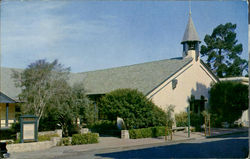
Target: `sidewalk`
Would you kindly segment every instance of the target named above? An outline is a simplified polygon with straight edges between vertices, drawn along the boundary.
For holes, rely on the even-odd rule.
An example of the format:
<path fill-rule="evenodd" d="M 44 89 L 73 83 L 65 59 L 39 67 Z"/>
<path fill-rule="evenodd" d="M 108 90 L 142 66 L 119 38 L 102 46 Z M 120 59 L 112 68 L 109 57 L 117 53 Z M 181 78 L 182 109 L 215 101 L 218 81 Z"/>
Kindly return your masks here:
<path fill-rule="evenodd" d="M 78 145 L 74 146 L 68 146 L 54 147 L 50 149 L 41 151 L 26 152 L 14 153 L 11 154 L 11 158 L 14 159 L 26 158 L 28 159 L 49 158 L 53 158 L 57 156 L 65 155 L 71 153 L 100 150 L 111 149 L 132 149 L 136 148 L 136 146 L 148 147 L 152 147 L 155 145 L 160 145 L 173 144 L 177 143 L 186 142 L 190 140 L 194 140 L 205 139 L 205 137 L 204 133 L 200 132 L 193 132 L 190 134 L 190 138 L 188 138 L 188 133 L 182 132 L 184 131 L 181 131 L 174 133 L 172 140 L 172 141 L 168 140 L 166 141 L 164 137 L 154 138 L 132 139 L 122 139 L 114 137 L 100 137 L 99 139 L 99 143 L 95 144 Z M 214 138 L 217 135 L 221 135 L 230 133 L 247 132 L 249 128 L 246 128 L 242 129 L 210 129 L 212 130 L 211 134 Z"/>

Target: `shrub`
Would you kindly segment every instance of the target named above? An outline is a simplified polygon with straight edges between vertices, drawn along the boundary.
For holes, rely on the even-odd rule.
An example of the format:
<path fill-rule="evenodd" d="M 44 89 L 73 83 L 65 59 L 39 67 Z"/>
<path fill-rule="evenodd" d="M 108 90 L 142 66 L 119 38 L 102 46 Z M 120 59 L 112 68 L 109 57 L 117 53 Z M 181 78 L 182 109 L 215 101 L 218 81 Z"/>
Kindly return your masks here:
<path fill-rule="evenodd" d="M 72 136 L 72 140 L 71 144 L 74 145 L 87 144 L 98 143 L 98 141 L 99 135 L 96 133 L 88 133 L 86 134 L 75 134 Z"/>
<path fill-rule="evenodd" d="M 128 129 L 138 128 L 142 128 L 156 126 L 165 126 L 166 124 L 166 113 L 162 110 L 156 106 L 149 100 L 140 92 L 136 90 L 132 89 L 118 89 L 107 94 L 100 99 L 99 106 L 99 113 L 101 118 L 106 119 L 112 121 L 116 121 L 117 117 L 121 117 L 124 121 L 127 128 Z"/>
<path fill-rule="evenodd" d="M 158 127 L 143 128 L 139 129 L 133 129 L 129 130 L 129 134 L 131 139 L 145 138 L 156 137 L 161 136 L 165 136 L 166 127 L 162 126 L 160 126 Z M 167 136 L 169 133 L 170 132 L 167 132 Z"/>
<path fill-rule="evenodd" d="M 187 112 L 179 112 L 181 113 L 175 114 L 176 126 L 179 127 L 183 127 L 188 126 L 188 116 Z"/>
<path fill-rule="evenodd" d="M 76 124 L 71 124 L 67 126 L 68 130 L 68 135 L 71 136 L 74 134 L 79 134 L 80 133 L 80 129 L 82 129 Z"/>
<path fill-rule="evenodd" d="M 9 129 L 11 130 L 0 130 L 0 140 L 15 139 L 16 138 L 16 134 L 13 130 Z"/>
<path fill-rule="evenodd" d="M 21 132 L 20 131 L 20 123 L 18 122 L 14 123 L 11 125 L 11 131 L 13 131 L 13 133 Z"/>
<path fill-rule="evenodd" d="M 209 102 L 210 106 L 211 120 L 211 125 L 216 127 L 221 126 L 221 122 L 227 122 L 231 124 L 242 116 L 242 111 L 248 109 L 248 86 L 242 84 L 238 82 L 227 81 L 223 81 L 218 83 L 217 83 L 212 86 L 210 92 L 209 91 L 210 97 Z"/>
<path fill-rule="evenodd" d="M 204 123 L 204 117 L 200 114 L 201 115 L 191 112 L 190 115 L 190 125 L 194 127 L 195 127 L 195 131 L 201 131 L 201 127 Z"/>
<path fill-rule="evenodd" d="M 120 136 L 120 130 L 118 130 L 117 126 L 115 121 L 101 120 L 93 124 L 88 126 L 89 130 L 90 128 L 92 132 L 95 132 L 101 134 L 116 136 Z"/>
<path fill-rule="evenodd" d="M 66 146 L 71 145 L 71 142 L 69 137 L 64 137 L 63 139 L 62 137 L 58 145 L 56 146 L 62 146 L 62 145 Z"/>
<path fill-rule="evenodd" d="M 190 112 L 190 125 L 193 126 L 195 131 L 201 131 L 201 125 L 205 124 L 204 123 L 204 116 L 203 118 L 202 114 L 198 114 L 196 113 Z M 180 113 L 175 115 L 176 125 L 178 127 L 184 127 L 188 126 L 188 113 L 186 112 L 182 112 Z"/>

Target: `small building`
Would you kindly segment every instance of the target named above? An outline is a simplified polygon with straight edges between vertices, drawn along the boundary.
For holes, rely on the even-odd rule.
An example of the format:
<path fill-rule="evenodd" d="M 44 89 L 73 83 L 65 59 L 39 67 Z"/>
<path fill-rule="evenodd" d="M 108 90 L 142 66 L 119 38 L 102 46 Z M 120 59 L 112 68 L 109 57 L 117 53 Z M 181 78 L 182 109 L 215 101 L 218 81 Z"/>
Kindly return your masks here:
<path fill-rule="evenodd" d="M 16 103 L 18 103 L 18 102 L 12 99 L 6 95 L 1 92 L 0 93 L 0 118 L 1 120 L 0 125 L 0 129 L 5 129 L 10 127 L 13 122 L 14 124 L 15 120 L 15 115 Z"/>
<path fill-rule="evenodd" d="M 11 124 L 16 122 L 16 112 L 20 112 L 20 108 L 18 104 L 20 103 L 19 99 L 18 98 L 18 94 L 21 93 L 21 89 L 20 88 L 16 88 L 14 82 L 12 78 L 11 79 L 12 70 L 11 68 L 7 68 L 1 67 L 0 72 L 0 121 L 1 119 L 0 125 L 0 129 L 7 129 L 11 127 Z M 21 69 L 15 69 L 15 70 L 20 72 L 23 70 Z"/>

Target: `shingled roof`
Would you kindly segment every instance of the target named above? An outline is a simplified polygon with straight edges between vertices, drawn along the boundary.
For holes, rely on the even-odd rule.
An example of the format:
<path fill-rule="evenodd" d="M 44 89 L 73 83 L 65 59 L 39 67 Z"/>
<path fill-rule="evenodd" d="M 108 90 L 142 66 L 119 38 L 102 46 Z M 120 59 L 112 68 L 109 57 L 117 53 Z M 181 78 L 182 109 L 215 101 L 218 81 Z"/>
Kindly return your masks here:
<path fill-rule="evenodd" d="M 197 32 L 196 31 L 191 15 L 189 17 L 188 23 L 186 27 L 185 33 L 184 34 L 183 39 L 181 43 L 183 44 L 185 42 L 192 41 L 196 41 L 200 42 L 200 40 Z"/>
<path fill-rule="evenodd" d="M 160 84 L 170 77 L 179 70 L 192 61 L 192 58 L 181 59 L 183 58 L 176 59 L 170 59 L 151 62 L 120 67 L 114 68 L 95 71 L 80 73 L 75 74 L 71 74 L 70 81 L 71 84 L 82 80 L 86 89 L 88 95 L 93 94 L 104 94 L 113 90 L 121 88 L 128 88 L 137 89 L 146 95 L 149 93 Z"/>
<path fill-rule="evenodd" d="M 107 69 L 87 72 L 79 73 L 71 73 L 69 79 L 69 84 L 72 85 L 78 82 L 83 82 L 83 83 L 88 95 L 100 94 L 104 94 L 119 88 L 128 88 L 137 89 L 142 92 L 146 95 L 163 82 L 170 77 L 179 70 L 192 61 L 192 58 L 184 58 L 186 59 L 178 58 L 170 59 L 157 61 L 138 64 Z M 17 99 L 18 94 L 22 92 L 20 88 L 16 88 L 13 80 L 11 76 L 13 68 L 7 68 L 1 67 L 1 91 L 9 97 L 13 99 Z M 23 69 L 13 69 L 20 72 L 24 70 Z"/>
<path fill-rule="evenodd" d="M 0 92 L 0 103 L 16 103 L 16 101 L 10 98 L 4 94 Z"/>
<path fill-rule="evenodd" d="M 9 68 L 1 67 L 0 89 L 1 92 L 14 100 L 15 100 L 19 99 L 17 97 L 20 92 L 21 94 L 21 90 L 20 88 L 16 88 L 15 85 L 14 80 L 11 78 L 12 74 L 12 70 L 18 71 L 19 72 L 23 71 L 23 69 L 11 68 Z"/>

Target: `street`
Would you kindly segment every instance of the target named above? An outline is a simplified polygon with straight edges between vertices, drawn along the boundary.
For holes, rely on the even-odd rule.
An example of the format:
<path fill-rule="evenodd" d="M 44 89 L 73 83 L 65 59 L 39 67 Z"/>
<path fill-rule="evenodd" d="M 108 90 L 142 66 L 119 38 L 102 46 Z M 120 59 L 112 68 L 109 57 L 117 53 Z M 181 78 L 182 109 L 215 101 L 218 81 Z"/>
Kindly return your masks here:
<path fill-rule="evenodd" d="M 69 152 L 62 156 L 56 157 L 54 158 L 58 159 L 67 158 L 73 159 L 92 158 L 148 158 L 246 158 L 249 147 L 248 146 L 248 133 L 243 134 L 231 135 L 214 138 L 205 139 L 199 140 L 194 140 L 188 141 L 184 143 L 179 143 L 168 145 L 152 146 L 154 147 L 143 148 L 140 146 L 131 149 L 129 148 L 120 148 L 100 150 L 96 150 L 92 151 L 71 153 Z"/>

